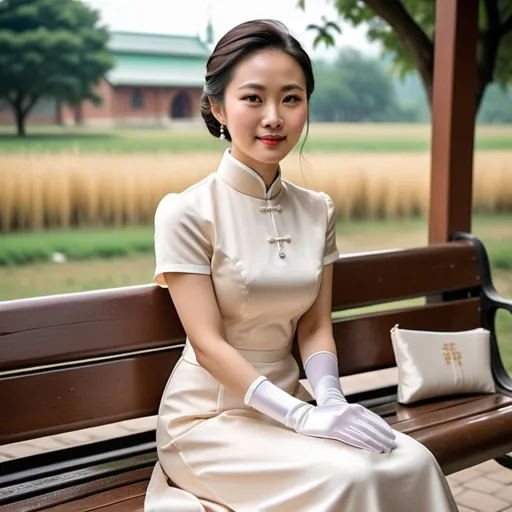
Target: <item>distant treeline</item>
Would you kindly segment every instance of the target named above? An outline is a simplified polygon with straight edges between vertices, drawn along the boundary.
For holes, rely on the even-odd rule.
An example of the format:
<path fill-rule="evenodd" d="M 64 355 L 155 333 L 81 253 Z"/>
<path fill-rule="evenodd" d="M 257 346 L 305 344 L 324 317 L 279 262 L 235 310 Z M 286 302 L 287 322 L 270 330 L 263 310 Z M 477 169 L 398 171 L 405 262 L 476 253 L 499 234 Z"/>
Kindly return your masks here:
<path fill-rule="evenodd" d="M 323 122 L 388 122 L 421 123 L 430 121 L 430 111 L 423 86 L 418 74 L 411 74 L 402 80 L 392 71 L 391 60 L 367 56 L 354 49 L 349 48 L 341 51 L 334 62 L 315 61 L 316 87 L 311 103 L 311 116 L 313 120 Z M 478 114 L 477 123 L 512 123 L 512 89 L 505 91 L 496 84 L 492 84 L 487 89 Z"/>

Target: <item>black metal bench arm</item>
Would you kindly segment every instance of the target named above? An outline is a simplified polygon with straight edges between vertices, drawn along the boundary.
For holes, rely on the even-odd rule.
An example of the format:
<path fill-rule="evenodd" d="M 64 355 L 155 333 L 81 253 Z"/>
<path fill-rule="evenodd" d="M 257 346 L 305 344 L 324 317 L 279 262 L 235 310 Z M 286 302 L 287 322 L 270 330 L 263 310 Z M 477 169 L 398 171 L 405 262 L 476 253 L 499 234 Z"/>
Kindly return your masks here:
<path fill-rule="evenodd" d="M 512 381 L 503 364 L 499 350 L 499 346 L 497 342 L 497 335 L 495 327 L 496 314 L 500 309 L 505 310 L 512 314 L 512 300 L 505 299 L 497 291 L 492 280 L 490 262 L 487 252 L 483 244 L 477 236 L 468 233 L 456 232 L 451 240 L 456 241 L 468 241 L 474 246 L 477 254 L 477 262 L 479 270 L 481 286 L 480 299 L 480 303 L 482 326 L 490 331 L 491 335 L 491 361 L 493 373 L 500 392 L 505 394 L 512 395 Z"/>

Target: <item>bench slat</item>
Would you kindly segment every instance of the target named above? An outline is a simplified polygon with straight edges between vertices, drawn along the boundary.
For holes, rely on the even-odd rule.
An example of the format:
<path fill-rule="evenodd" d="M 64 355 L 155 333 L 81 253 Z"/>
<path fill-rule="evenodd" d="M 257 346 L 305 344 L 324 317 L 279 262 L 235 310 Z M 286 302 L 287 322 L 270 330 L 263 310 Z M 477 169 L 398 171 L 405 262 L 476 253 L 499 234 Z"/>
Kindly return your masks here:
<path fill-rule="evenodd" d="M 102 507 L 95 509 L 101 512 L 143 512 L 144 500 L 144 496 L 140 496 L 131 498 L 113 505 L 106 505 Z"/>
<path fill-rule="evenodd" d="M 113 289 L 11 301 L 0 302 L 0 371 L 11 370 L 85 359 L 160 347 L 184 343 L 185 334 L 167 290 L 154 286 L 142 286 Z"/>
<path fill-rule="evenodd" d="M 416 418 L 434 412 L 450 408 L 456 405 L 467 404 L 478 400 L 481 395 L 459 396 L 452 398 L 447 397 L 442 400 L 434 399 L 431 401 L 426 401 L 419 406 L 402 406 L 395 401 L 371 408 L 372 411 L 384 418 L 389 422 L 400 422 Z"/>
<path fill-rule="evenodd" d="M 124 359 L 91 364 L 78 367 L 56 369 L 38 373 L 0 378 L 0 410 L 10 412 L 3 416 L 0 425 L 0 445 L 31 438 L 55 434 L 140 417 L 155 415 L 167 380 L 182 351 L 181 347 L 167 351 L 141 355 Z"/>
<path fill-rule="evenodd" d="M 39 479 L 28 479 L 11 486 L 2 487 L 2 493 L 0 496 L 0 502 L 11 502 L 15 500 L 27 499 L 34 495 L 46 492 L 52 492 L 72 486 L 76 487 L 85 482 L 107 477 L 135 469 L 153 467 L 157 459 L 155 450 L 151 449 L 145 453 L 133 457 L 125 458 L 119 458 L 95 465 L 86 465 L 70 471 L 66 471 L 53 474 L 49 474 Z"/>
<path fill-rule="evenodd" d="M 450 422 L 467 418 L 480 414 L 488 413 L 512 404 L 512 398 L 499 394 L 488 395 L 480 396 L 476 399 L 468 403 L 462 403 L 439 409 L 435 411 L 431 411 L 427 414 L 421 414 L 414 418 L 404 420 L 400 420 L 398 414 L 393 417 L 386 418 L 389 423 L 395 428 L 408 434 L 424 429 L 442 425 Z"/>
<path fill-rule="evenodd" d="M 413 432 L 411 435 L 430 449 L 435 455 L 446 475 L 453 473 L 495 458 L 501 455 L 512 452 L 512 437 L 510 433 L 512 429 L 512 405 L 500 409 L 482 413 L 467 419 L 461 419 L 439 426 Z"/>
<path fill-rule="evenodd" d="M 344 376 L 396 366 L 390 336 L 390 330 L 394 325 L 398 324 L 403 328 L 445 331 L 455 331 L 475 328 L 480 326 L 479 299 L 467 299 L 449 302 L 432 304 L 399 310 L 364 315 L 335 320 L 333 327 L 338 354 L 340 376 Z M 300 377 L 304 379 L 304 371 Z"/>
<path fill-rule="evenodd" d="M 140 482 L 142 486 L 147 486 L 153 468 L 142 468 L 95 480 L 82 484 L 71 486 L 67 488 L 6 505 L 2 506 L 2 512 L 32 512 L 40 510 L 47 510 L 48 508 L 63 505 L 63 511 L 75 512 L 75 510 L 66 506 L 73 501 L 82 498 L 86 500 L 89 495 L 93 500 L 94 496 L 99 496 L 104 491 L 114 490 L 135 483 Z"/>
<path fill-rule="evenodd" d="M 139 501 L 144 498 L 149 481 L 142 481 L 137 483 L 121 487 L 104 492 L 99 493 L 76 501 L 68 502 L 64 504 L 49 508 L 48 512 L 89 512 L 93 510 L 102 510 L 105 505 L 116 505 L 120 507 L 119 510 L 123 510 L 127 500 L 132 500 L 137 497 Z M 128 504 L 133 504 L 133 501 L 128 501 Z"/>
<path fill-rule="evenodd" d="M 463 242 L 451 243 L 427 246 L 428 247 L 341 257 L 335 264 L 333 284 L 333 311 L 409 298 L 438 294 L 443 292 L 480 286 L 479 275 L 474 247 Z"/>

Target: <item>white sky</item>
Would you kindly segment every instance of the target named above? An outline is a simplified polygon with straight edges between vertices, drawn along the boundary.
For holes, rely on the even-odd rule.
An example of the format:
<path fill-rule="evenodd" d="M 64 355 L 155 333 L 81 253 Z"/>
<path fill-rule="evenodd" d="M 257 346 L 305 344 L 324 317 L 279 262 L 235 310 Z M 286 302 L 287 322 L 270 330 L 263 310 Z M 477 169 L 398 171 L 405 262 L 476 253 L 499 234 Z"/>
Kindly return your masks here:
<path fill-rule="evenodd" d="M 210 13 L 214 28 L 215 42 L 232 27 L 244 21 L 257 18 L 275 18 L 286 24 L 294 36 L 297 37 L 312 57 L 319 56 L 330 58 L 334 55 L 333 50 L 327 51 L 323 45 L 313 51 L 312 43 L 314 38 L 314 33 L 305 29 L 309 23 L 321 24 L 321 16 L 325 15 L 329 20 L 337 20 L 337 15 L 330 0 L 306 0 L 306 11 L 298 10 L 296 0 L 84 0 L 85 3 L 100 11 L 103 24 L 114 30 L 168 34 L 200 35 L 204 40 L 206 27 Z M 337 49 L 346 46 L 353 46 L 366 53 L 378 54 L 379 47 L 367 41 L 364 27 L 355 29 L 349 25 L 341 24 L 343 34 L 337 36 Z"/>

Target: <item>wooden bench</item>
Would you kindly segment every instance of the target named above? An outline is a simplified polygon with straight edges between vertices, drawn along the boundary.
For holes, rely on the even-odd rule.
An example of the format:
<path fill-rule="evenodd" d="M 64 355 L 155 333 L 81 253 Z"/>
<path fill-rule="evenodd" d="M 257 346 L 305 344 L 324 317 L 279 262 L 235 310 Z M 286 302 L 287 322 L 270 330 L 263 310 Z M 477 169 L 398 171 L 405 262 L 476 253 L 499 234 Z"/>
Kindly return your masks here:
<path fill-rule="evenodd" d="M 333 312 L 346 312 L 333 321 L 339 356 L 341 377 L 395 366 L 389 331 L 397 323 L 406 328 L 455 331 L 483 326 L 492 330 L 492 363 L 498 391 L 495 395 L 449 397 L 407 407 L 396 404 L 396 385 L 350 395 L 350 400 L 362 403 L 383 416 L 391 425 L 421 441 L 435 454 L 446 475 L 512 452 L 512 383 L 503 367 L 497 346 L 494 324 L 496 310 L 503 307 L 512 313 L 512 304 L 499 297 L 491 282 L 487 256 L 481 242 L 469 235 L 459 234 L 453 242 L 435 246 L 346 256 L 334 264 Z M 166 380 L 181 354 L 185 335 L 167 291 L 151 285 L 3 302 L 0 307 L 0 445 L 156 414 Z M 47 509 L 71 511 L 142 511 L 145 491 L 156 457 L 153 431 L 149 431 L 8 461 L 0 464 L 0 504 L 5 512 Z M 359 308 L 426 296 L 425 304 L 402 306 L 379 312 Z"/>

